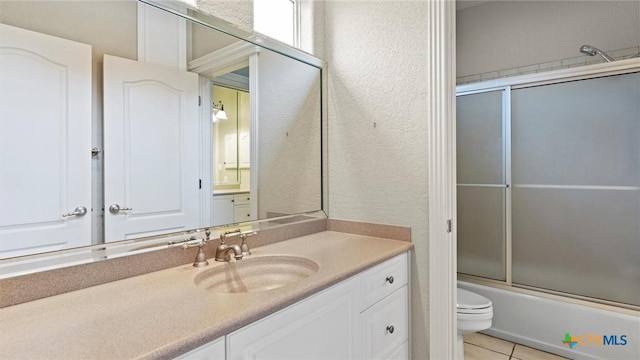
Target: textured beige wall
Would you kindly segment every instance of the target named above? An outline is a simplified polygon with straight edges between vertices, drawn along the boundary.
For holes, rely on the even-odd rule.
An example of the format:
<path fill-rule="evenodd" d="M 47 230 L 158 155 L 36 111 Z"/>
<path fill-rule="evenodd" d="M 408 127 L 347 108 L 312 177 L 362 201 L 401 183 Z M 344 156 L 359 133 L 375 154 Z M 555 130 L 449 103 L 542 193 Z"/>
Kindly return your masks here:
<path fill-rule="evenodd" d="M 426 64 L 429 52 L 426 47 L 428 27 L 427 18 L 427 4 L 422 1 L 407 1 L 329 1 L 325 3 L 325 51 L 328 74 L 327 90 L 329 138 L 329 214 L 331 218 L 407 226 L 411 227 L 415 249 L 412 261 L 412 313 L 411 322 L 413 359 L 428 359 L 428 198 L 428 150 Z"/>
<path fill-rule="evenodd" d="M 258 200 L 258 218 L 265 218 L 272 214 L 291 214 L 321 209 L 321 200 L 320 181 L 321 177 L 320 160 L 320 73 L 318 69 L 268 50 L 261 50 L 258 59 L 258 109 L 259 113 L 258 136 L 259 165 Z"/>
<path fill-rule="evenodd" d="M 200 9 L 226 21 L 239 26 L 245 29 L 253 30 L 253 0 L 196 0 L 197 7 Z"/>
<path fill-rule="evenodd" d="M 457 77 L 476 74 L 557 60 L 581 55 L 579 49 L 581 45 L 588 44 L 606 51 L 626 48 L 640 45 L 640 0 L 612 1 L 494 1 L 457 11 Z"/>

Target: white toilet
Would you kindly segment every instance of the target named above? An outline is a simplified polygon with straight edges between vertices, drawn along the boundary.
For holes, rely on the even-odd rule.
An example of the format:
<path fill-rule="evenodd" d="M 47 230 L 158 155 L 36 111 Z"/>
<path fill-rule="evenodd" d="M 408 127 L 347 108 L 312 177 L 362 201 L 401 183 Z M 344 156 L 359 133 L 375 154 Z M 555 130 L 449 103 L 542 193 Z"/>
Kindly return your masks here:
<path fill-rule="evenodd" d="M 491 327 L 493 314 L 492 302 L 488 299 L 482 296 L 467 290 L 457 287 L 457 359 L 464 360 L 464 354 L 463 335 L 487 329 Z"/>

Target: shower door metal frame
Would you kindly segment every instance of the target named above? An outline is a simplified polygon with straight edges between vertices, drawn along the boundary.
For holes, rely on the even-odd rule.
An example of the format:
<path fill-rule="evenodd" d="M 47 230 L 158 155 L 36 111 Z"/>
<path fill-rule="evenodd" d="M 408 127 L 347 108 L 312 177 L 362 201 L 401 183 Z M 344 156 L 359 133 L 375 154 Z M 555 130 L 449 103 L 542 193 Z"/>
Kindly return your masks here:
<path fill-rule="evenodd" d="M 463 92 L 457 92 L 456 97 L 461 96 L 500 91 L 502 100 L 502 153 L 503 175 L 504 184 L 473 184 L 457 183 L 457 187 L 505 188 L 504 208 L 503 212 L 504 222 L 504 236 L 505 242 L 504 246 L 505 256 L 504 262 L 505 270 L 505 279 L 504 281 L 479 277 L 477 278 L 485 279 L 503 284 L 512 285 L 512 277 L 511 266 L 512 262 L 511 245 L 511 182 L 512 184 L 511 174 L 511 86 L 501 86 Z M 472 276 L 474 275 L 463 274 L 466 276 Z"/>
<path fill-rule="evenodd" d="M 503 153 L 506 189 L 505 200 L 505 277 L 505 281 L 458 273 L 458 279 L 471 282 L 517 292 L 574 303 L 587 306 L 624 313 L 638 315 L 640 307 L 608 300 L 592 298 L 587 296 L 572 294 L 520 284 L 513 285 L 512 272 L 512 217 L 511 213 L 512 197 L 511 158 L 511 91 L 517 89 L 611 76 L 640 72 L 640 58 L 634 58 L 614 62 L 597 64 L 526 75 L 518 76 L 456 86 L 456 96 L 477 94 L 495 91 L 503 91 Z M 496 187 L 501 185 L 471 184 L 458 184 L 458 186 L 471 186 Z"/>

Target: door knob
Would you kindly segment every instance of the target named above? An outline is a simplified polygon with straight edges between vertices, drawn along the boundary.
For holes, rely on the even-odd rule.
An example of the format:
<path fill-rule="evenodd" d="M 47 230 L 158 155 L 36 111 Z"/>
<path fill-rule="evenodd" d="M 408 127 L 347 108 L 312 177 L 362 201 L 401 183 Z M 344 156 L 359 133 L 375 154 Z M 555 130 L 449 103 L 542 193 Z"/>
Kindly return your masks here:
<path fill-rule="evenodd" d="M 131 208 L 123 207 L 119 207 L 121 206 L 117 204 L 113 204 L 109 207 L 109 211 L 113 214 L 117 214 L 121 211 L 129 211 L 133 209 Z"/>
<path fill-rule="evenodd" d="M 76 216 L 80 217 L 84 216 L 87 212 L 87 208 L 83 206 L 78 206 L 80 207 L 76 207 L 73 212 L 65 214 L 62 215 L 62 217 Z"/>

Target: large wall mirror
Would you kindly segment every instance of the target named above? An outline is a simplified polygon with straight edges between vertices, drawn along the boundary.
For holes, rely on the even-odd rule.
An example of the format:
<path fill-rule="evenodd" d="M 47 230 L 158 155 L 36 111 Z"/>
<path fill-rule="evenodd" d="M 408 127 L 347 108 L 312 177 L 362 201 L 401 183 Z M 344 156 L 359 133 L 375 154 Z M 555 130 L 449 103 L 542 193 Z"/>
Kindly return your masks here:
<path fill-rule="evenodd" d="M 43 255 L 62 254 L 73 259 L 74 248 L 107 250 L 111 247 L 134 239 L 141 248 L 149 241 L 198 229 L 298 215 L 322 210 L 321 61 L 300 51 L 236 27 L 177 2 L 161 1 L 0 1 L 0 260 L 4 265 Z"/>

